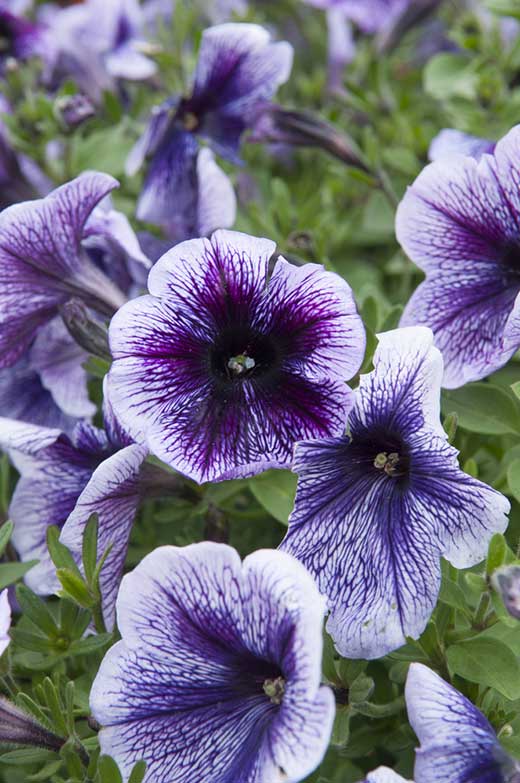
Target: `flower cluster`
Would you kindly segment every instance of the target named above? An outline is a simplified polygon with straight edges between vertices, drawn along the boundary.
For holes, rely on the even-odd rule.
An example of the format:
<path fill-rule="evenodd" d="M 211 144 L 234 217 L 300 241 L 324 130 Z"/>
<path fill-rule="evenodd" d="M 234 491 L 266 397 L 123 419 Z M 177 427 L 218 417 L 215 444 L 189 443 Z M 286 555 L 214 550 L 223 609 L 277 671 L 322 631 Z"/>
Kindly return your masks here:
<path fill-rule="evenodd" d="M 520 783 L 518 747 L 520 684 L 520 565 L 518 545 L 520 395 L 515 354 L 520 347 L 520 124 L 502 134 L 490 127 L 455 121 L 461 102 L 474 100 L 477 117 L 491 99 L 494 71 L 475 86 L 489 51 L 471 68 L 461 48 L 491 37 L 489 15 L 468 7 L 449 34 L 450 10 L 436 0 L 307 0 L 294 11 L 308 35 L 263 3 L 218 1 L 181 9 L 168 0 L 100 0 L 41 2 L 0 0 L 0 448 L 0 738 L 0 743 L 22 746 L 0 761 L 29 766 L 28 781 L 116 783 L 412 783 L 485 783 Z M 407 89 L 434 31 L 439 43 L 419 82 L 431 99 L 450 91 L 449 127 L 433 126 L 431 104 L 422 118 L 428 133 L 417 129 Z M 327 12 L 329 74 L 316 81 L 302 60 L 318 33 L 318 14 L 306 4 Z M 517 104 L 515 53 L 497 25 L 512 106 Z M 320 118 L 312 105 L 326 80 L 330 89 Z M 296 107 L 286 105 L 281 89 L 291 90 Z"/>

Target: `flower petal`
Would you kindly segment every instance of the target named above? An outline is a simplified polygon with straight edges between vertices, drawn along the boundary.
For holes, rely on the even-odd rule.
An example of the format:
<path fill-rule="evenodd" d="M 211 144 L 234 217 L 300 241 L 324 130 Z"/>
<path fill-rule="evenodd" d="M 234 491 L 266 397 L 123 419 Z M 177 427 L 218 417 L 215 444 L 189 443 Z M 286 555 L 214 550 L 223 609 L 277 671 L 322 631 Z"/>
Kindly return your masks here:
<path fill-rule="evenodd" d="M 104 460 L 96 469 L 78 498 L 74 508 L 65 521 L 60 538 L 69 549 L 81 559 L 83 535 L 90 517 L 95 512 L 98 516 L 98 559 L 104 554 L 108 547 L 112 547 L 100 575 L 100 587 L 102 599 L 102 609 L 106 627 L 111 630 L 114 624 L 115 602 L 127 553 L 128 541 L 140 498 L 138 478 L 141 466 L 147 455 L 147 450 L 140 445 L 130 445 Z"/>
<path fill-rule="evenodd" d="M 198 198 L 197 212 L 198 228 L 198 236 L 206 236 L 218 229 L 232 228 L 236 218 L 236 198 L 234 189 L 230 179 L 215 161 L 213 154 L 209 148 L 204 148 L 199 151 L 197 160 Z"/>
<path fill-rule="evenodd" d="M 406 687 L 406 700 L 410 722 L 422 746 L 416 750 L 415 778 L 422 783 L 463 783 L 468 780 L 489 783 L 505 779 L 503 775 L 502 764 L 507 757 L 501 749 L 491 726 L 481 712 L 466 698 L 429 669 L 421 664 L 415 663 L 410 666 Z"/>
<path fill-rule="evenodd" d="M 445 128 L 438 133 L 431 142 L 428 153 L 428 157 L 430 161 L 434 161 L 440 158 L 456 154 L 462 154 L 471 156 L 478 160 L 485 153 L 492 153 L 495 148 L 495 142 L 488 139 L 485 139 L 450 128 Z"/>

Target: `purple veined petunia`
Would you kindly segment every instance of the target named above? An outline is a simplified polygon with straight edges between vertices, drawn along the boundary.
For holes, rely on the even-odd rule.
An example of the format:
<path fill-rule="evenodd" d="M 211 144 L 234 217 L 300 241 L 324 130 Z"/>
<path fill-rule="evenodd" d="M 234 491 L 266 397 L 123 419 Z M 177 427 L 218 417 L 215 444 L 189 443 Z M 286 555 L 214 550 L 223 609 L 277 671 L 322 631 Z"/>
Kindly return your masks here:
<path fill-rule="evenodd" d="M 196 215 L 202 179 L 199 166 L 209 167 L 209 158 L 202 160 L 197 156 L 200 138 L 206 141 L 217 153 L 234 162 L 239 162 L 239 146 L 244 131 L 252 127 L 258 113 L 273 96 L 278 87 L 288 79 L 292 63 L 292 47 L 286 42 L 273 43 L 267 30 L 255 24 L 228 23 L 209 28 L 203 32 L 191 93 L 187 97 L 169 99 L 154 109 L 148 127 L 130 155 L 127 166 L 128 173 L 134 173 L 147 157 L 149 164 L 137 210 L 139 219 L 162 224 L 177 220 L 174 209 L 184 223 L 187 209 Z M 223 213 L 218 213 L 220 225 L 211 225 L 210 230 L 230 227 L 229 216 L 234 214 L 234 204 L 228 203 Z M 219 170 L 219 193 L 215 198 L 231 200 L 230 185 L 224 182 L 225 174 Z M 212 178 L 218 177 L 216 163 L 212 162 Z M 177 241 L 190 237 L 178 235 L 171 237 Z"/>
<path fill-rule="evenodd" d="M 420 747 L 416 750 L 415 779 L 421 783 L 518 783 L 520 779 L 520 765 L 507 755 L 501 746 L 488 720 L 470 701 L 430 669 L 420 663 L 413 663 L 409 669 L 405 693 L 409 720 L 420 742 Z"/>
<path fill-rule="evenodd" d="M 62 305 L 72 297 L 79 297 L 90 307 L 108 317 L 126 300 L 126 296 L 101 270 L 89 256 L 82 243 L 88 230 L 88 222 L 96 206 L 118 183 L 109 175 L 93 172 L 83 174 L 72 181 L 58 188 L 43 199 L 12 205 L 0 213 L 0 367 L 12 366 L 29 348 L 39 329 L 54 318 Z"/>
<path fill-rule="evenodd" d="M 403 777 L 387 767 L 379 767 L 378 769 L 368 774 L 362 783 L 413 783 L 406 780 Z"/>
<path fill-rule="evenodd" d="M 126 776 L 141 757 L 147 762 L 146 783 L 225 783 L 295 783 L 307 777 L 320 762 L 329 742 L 335 710 L 333 692 L 321 683 L 323 601 L 312 578 L 298 562 L 281 551 L 259 550 L 241 562 L 237 552 L 227 545 L 205 542 L 181 548 L 166 545 L 149 554 L 132 573 L 124 577 L 117 601 L 117 619 L 122 638 L 105 656 L 93 685 L 90 698 L 92 714 L 102 726 L 99 736 L 102 752 L 112 755 Z"/>
<path fill-rule="evenodd" d="M 280 547 L 300 559 L 315 577 L 321 592 L 327 596 L 330 613 L 327 628 L 341 654 L 350 658 L 377 658 L 403 645 L 407 636 L 416 638 L 422 633 L 435 606 L 440 585 L 440 556 L 459 568 L 471 566 L 485 557 L 492 533 L 506 529 L 509 501 L 501 494 L 461 471 L 455 450 L 449 443 L 440 422 L 440 387 L 443 369 L 441 353 L 434 347 L 431 330 L 417 326 L 381 334 L 373 360 L 374 371 L 362 376 L 348 424 L 348 436 L 297 443 L 293 468 L 299 475 L 295 506 L 289 520 L 288 532 Z"/>
<path fill-rule="evenodd" d="M 492 154 L 497 143 L 491 140 L 479 137 L 451 128 L 445 128 L 438 133 L 431 142 L 428 152 L 428 157 L 430 161 L 435 161 L 441 158 L 456 154 L 468 155 L 478 160 L 485 154 Z"/>
<path fill-rule="evenodd" d="M 115 598 L 124 563 L 129 535 L 141 496 L 146 487 L 140 483 L 141 470 L 148 451 L 142 446 L 132 443 L 117 423 L 109 406 L 105 405 L 104 430 L 95 428 L 85 422 L 78 423 L 69 437 L 60 431 L 0 418 L 0 443 L 9 453 L 21 477 L 12 496 L 9 512 L 14 525 L 12 541 L 22 560 L 38 559 L 39 563 L 28 572 L 25 578 L 28 585 L 40 595 L 48 595 L 60 588 L 46 545 L 46 533 L 49 525 L 66 526 L 65 541 L 80 562 L 82 534 L 91 514 L 97 511 L 99 519 L 98 547 L 99 557 L 109 545 L 113 545 L 100 578 L 104 619 L 108 628 L 112 628 Z M 77 534 L 70 540 L 70 529 Z"/>
<path fill-rule="evenodd" d="M 145 26 L 146 18 L 137 0 L 87 0 L 66 8 L 60 8 L 53 5 L 44 5 L 40 11 L 39 17 L 46 26 L 46 39 L 52 43 L 53 53 L 44 75 L 46 82 L 54 84 L 63 78 L 72 77 L 81 89 L 94 101 L 100 101 L 104 90 L 114 91 L 120 79 L 133 80 L 145 80 L 156 74 L 157 66 L 145 53 L 149 47 L 142 36 Z"/>
<path fill-rule="evenodd" d="M 498 142 L 493 155 L 484 154 L 479 160 L 463 155 L 438 160 L 426 167 L 406 193 L 398 209 L 396 221 L 397 237 L 405 252 L 426 274 L 426 279 L 413 294 L 404 311 L 400 325 L 423 324 L 433 329 L 436 344 L 443 354 L 445 365 L 444 387 L 454 388 L 487 376 L 505 364 L 520 346 L 520 265 L 520 200 L 518 196 L 520 136 L 519 125 Z"/>
<path fill-rule="evenodd" d="M 174 247 L 154 265 L 147 281 L 150 294 L 133 300 L 119 310 L 108 328 L 113 361 L 108 377 L 108 388 L 117 415 L 134 440 L 146 442 L 150 451 L 176 470 L 199 482 L 249 476 L 270 467 L 287 467 L 291 461 L 294 441 L 343 433 L 352 393 L 346 383 L 358 370 L 364 354 L 365 334 L 349 285 L 340 277 L 313 263 L 297 268 L 280 257 L 269 275 L 269 261 L 275 250 L 275 243 L 236 232 L 218 231 L 209 239 L 190 240 Z"/>
<path fill-rule="evenodd" d="M 7 589 L 4 589 L 0 594 L 0 655 L 4 653 L 10 642 L 9 632 L 11 625 L 11 608 Z"/>

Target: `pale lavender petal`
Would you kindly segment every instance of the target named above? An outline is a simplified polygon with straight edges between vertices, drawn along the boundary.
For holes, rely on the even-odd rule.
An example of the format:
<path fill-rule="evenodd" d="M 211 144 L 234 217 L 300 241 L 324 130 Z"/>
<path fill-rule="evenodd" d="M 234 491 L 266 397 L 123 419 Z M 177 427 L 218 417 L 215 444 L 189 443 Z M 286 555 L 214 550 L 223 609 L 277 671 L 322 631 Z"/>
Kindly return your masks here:
<path fill-rule="evenodd" d="M 102 598 L 102 609 L 106 627 L 111 630 L 114 624 L 115 608 L 115 601 L 121 578 L 126 557 L 128 542 L 140 498 L 138 478 L 141 466 L 147 455 L 147 450 L 141 446 L 131 445 L 117 452 L 101 463 L 92 474 L 91 478 L 79 496 L 73 510 L 67 518 L 63 527 L 60 539 L 80 560 L 84 533 L 90 516 L 95 512 L 98 516 L 98 558 L 102 556 L 110 545 L 112 548 L 100 575 L 100 587 Z"/>
<path fill-rule="evenodd" d="M 362 783 L 414 783 L 406 780 L 403 777 L 387 767 L 379 767 L 376 771 L 370 772 Z"/>
<path fill-rule="evenodd" d="M 217 229 L 232 228 L 236 218 L 236 198 L 233 186 L 229 178 L 216 162 L 212 153 L 208 148 L 203 148 L 198 152 L 197 161 L 198 195 L 197 212 L 198 236 L 207 236 Z"/>
<path fill-rule="evenodd" d="M 84 418 L 91 418 L 96 411 L 96 406 L 90 401 L 87 384 L 88 376 L 83 367 L 88 355 L 72 338 L 60 318 L 55 318 L 40 329 L 30 350 L 30 364 L 39 374 L 43 385 L 51 394 L 54 401 L 64 413 L 71 417 Z"/>

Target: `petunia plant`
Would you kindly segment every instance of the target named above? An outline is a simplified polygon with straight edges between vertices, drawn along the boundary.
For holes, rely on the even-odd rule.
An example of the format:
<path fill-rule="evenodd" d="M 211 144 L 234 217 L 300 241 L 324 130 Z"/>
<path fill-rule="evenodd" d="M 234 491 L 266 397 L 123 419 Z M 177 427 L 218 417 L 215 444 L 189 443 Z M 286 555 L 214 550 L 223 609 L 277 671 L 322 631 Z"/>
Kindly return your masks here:
<path fill-rule="evenodd" d="M 520 783 L 520 382 L 518 307 L 520 292 L 520 13 L 513 0 L 193 0 L 0 0 L 0 782 L 28 783 Z"/>

